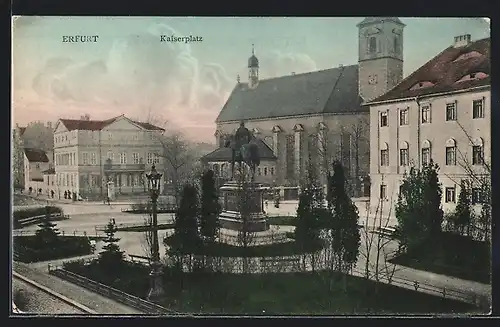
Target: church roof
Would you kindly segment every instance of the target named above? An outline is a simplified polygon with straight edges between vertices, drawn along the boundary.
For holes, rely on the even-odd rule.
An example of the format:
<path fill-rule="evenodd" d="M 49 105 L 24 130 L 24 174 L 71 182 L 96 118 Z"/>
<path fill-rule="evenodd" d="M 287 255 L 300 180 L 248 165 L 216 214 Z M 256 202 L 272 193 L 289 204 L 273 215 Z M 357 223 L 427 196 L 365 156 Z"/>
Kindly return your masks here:
<path fill-rule="evenodd" d="M 247 83 L 240 83 L 236 85 L 215 122 L 237 121 L 264 118 L 271 118 L 301 115 L 328 113 L 367 112 L 368 108 L 361 105 L 362 101 L 358 91 L 358 64 L 306 73 L 285 76 L 261 80 L 255 88 L 250 89 Z"/>
<path fill-rule="evenodd" d="M 202 157 L 202 160 L 208 162 L 219 161 L 223 161 L 227 162 L 231 161 L 232 157 L 232 153 L 230 148 L 221 147 Z M 266 160 L 277 160 L 276 156 L 274 156 L 273 152 L 269 147 L 263 140 L 257 138 L 253 138 L 258 147 L 259 151 L 260 158 Z"/>
<path fill-rule="evenodd" d="M 361 25 L 365 25 L 369 24 L 378 23 L 386 21 L 390 21 L 401 24 L 402 25 L 406 25 L 397 17 L 366 17 L 364 20 L 357 24 L 358 28 Z"/>
<path fill-rule="evenodd" d="M 49 159 L 45 152 L 45 151 L 38 149 L 30 148 L 26 148 L 25 147 L 24 152 L 29 162 L 49 162 Z"/>
<path fill-rule="evenodd" d="M 463 47 L 458 47 L 450 46 L 400 82 L 397 86 L 388 92 L 370 102 L 388 101 L 393 100 L 453 91 L 458 91 L 481 86 L 491 85 L 490 47 L 491 45 L 490 38 L 485 38 L 471 43 Z M 480 75 L 477 73 L 482 73 L 480 78 L 466 78 L 471 74 Z M 421 83 L 425 87 L 416 87 Z"/>

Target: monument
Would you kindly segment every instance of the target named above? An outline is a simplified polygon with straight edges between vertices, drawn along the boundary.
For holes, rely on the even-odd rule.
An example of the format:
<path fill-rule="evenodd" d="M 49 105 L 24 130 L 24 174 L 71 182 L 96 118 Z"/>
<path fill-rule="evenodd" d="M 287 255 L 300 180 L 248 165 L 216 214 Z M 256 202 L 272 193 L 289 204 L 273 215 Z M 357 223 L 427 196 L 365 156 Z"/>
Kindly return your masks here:
<path fill-rule="evenodd" d="M 223 199 L 223 210 L 219 216 L 219 220 L 221 228 L 237 231 L 245 230 L 248 232 L 261 232 L 269 229 L 263 209 L 263 192 L 265 190 L 261 184 L 254 181 L 256 167 L 260 164 L 260 159 L 258 147 L 253 141 L 253 137 L 250 131 L 245 127 L 244 122 L 241 122 L 239 127 L 235 134 L 229 137 L 225 143 L 225 147 L 230 147 L 232 151 L 231 168 L 231 180 L 225 184 L 220 188 Z M 235 165 L 238 164 L 238 170 L 235 175 Z M 244 208 L 245 218 L 241 213 Z"/>

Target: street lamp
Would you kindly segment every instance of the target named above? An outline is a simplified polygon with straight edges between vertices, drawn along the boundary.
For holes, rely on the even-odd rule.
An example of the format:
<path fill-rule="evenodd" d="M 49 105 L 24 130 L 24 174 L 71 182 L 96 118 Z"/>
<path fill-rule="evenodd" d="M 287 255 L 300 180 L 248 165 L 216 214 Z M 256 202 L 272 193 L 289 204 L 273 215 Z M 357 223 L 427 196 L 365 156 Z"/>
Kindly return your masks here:
<path fill-rule="evenodd" d="M 153 236 L 151 270 L 150 274 L 151 282 L 150 289 L 148 293 L 148 300 L 156 299 L 164 294 L 162 283 L 162 275 L 159 250 L 158 233 L 157 210 L 157 200 L 160 193 L 160 189 L 161 187 L 160 182 L 162 175 L 156 171 L 155 165 L 153 164 L 150 174 L 146 174 L 148 181 L 148 187 L 152 202 L 152 238 Z"/>

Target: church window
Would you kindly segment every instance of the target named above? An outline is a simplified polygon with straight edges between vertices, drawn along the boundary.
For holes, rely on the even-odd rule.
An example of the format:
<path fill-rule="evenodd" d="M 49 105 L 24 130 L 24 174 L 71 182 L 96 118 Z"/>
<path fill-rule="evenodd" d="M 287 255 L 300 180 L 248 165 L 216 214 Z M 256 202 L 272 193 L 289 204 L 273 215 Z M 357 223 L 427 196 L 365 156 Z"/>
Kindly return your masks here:
<path fill-rule="evenodd" d="M 369 40 L 369 53 L 375 53 L 377 50 L 377 42 L 376 37 L 370 37 Z"/>
<path fill-rule="evenodd" d="M 264 167 L 264 176 L 267 176 L 268 172 L 268 171 L 267 167 Z"/>
<path fill-rule="evenodd" d="M 286 178 L 289 179 L 293 179 L 295 174 L 295 142 L 295 138 L 293 134 L 286 136 Z"/>
<path fill-rule="evenodd" d="M 394 37 L 394 52 L 395 54 L 399 54 L 400 52 L 400 48 L 399 41 L 398 37 Z"/>

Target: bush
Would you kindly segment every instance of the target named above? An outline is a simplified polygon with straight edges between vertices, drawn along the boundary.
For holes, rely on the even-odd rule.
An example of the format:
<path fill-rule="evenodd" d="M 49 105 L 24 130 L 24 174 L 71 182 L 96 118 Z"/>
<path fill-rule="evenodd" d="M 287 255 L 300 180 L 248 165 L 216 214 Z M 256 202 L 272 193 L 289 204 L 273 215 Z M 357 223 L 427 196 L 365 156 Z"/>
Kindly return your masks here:
<path fill-rule="evenodd" d="M 63 236 L 58 236 L 55 242 L 49 246 L 41 244 L 38 237 L 34 236 L 14 236 L 13 243 L 15 251 L 19 254 L 20 261 L 25 262 L 35 262 L 52 260 L 78 256 L 87 255 L 92 253 L 90 242 L 87 237 Z"/>
<path fill-rule="evenodd" d="M 26 295 L 23 289 L 18 289 L 13 292 L 13 301 L 19 310 L 24 311 L 26 311 L 29 303 L 29 296 Z"/>

